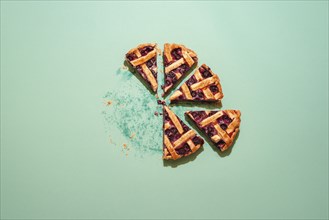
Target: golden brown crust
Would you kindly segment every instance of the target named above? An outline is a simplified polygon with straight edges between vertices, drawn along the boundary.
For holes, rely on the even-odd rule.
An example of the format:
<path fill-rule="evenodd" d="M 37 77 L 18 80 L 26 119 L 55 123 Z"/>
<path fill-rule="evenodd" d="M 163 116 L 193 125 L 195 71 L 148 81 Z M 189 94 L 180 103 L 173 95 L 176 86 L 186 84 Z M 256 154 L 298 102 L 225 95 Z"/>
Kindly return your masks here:
<path fill-rule="evenodd" d="M 169 97 L 170 101 L 186 100 L 205 101 L 220 101 L 223 97 L 222 87 L 221 86 L 219 77 L 214 73 L 212 71 L 209 67 L 204 64 L 200 67 L 202 67 L 210 73 L 212 77 L 204 78 L 202 75 L 199 70 L 199 67 L 194 73 L 192 77 L 188 80 L 177 90 L 176 90 L 170 98 Z M 204 96 L 204 99 L 197 99 L 191 96 L 192 91 L 199 91 L 201 90 Z M 194 75 L 196 82 L 191 85 L 188 87 L 186 83 L 190 80 Z M 217 87 L 217 91 L 212 92 L 210 88 L 215 86 Z M 183 97 L 182 98 L 179 96 L 183 95 Z"/>
<path fill-rule="evenodd" d="M 191 112 L 191 111 L 186 112 L 186 113 L 192 120 L 196 122 L 198 127 L 201 129 L 206 126 L 210 124 L 212 124 L 216 130 L 217 134 L 210 137 L 213 142 L 217 143 L 221 140 L 222 140 L 226 143 L 219 150 L 224 151 L 228 149 L 233 143 L 236 136 L 239 131 L 239 130 L 241 119 L 240 120 L 241 112 L 238 110 L 222 110 L 224 111 L 219 111 L 212 115 L 207 117 L 200 122 L 198 124 L 195 120 Z M 224 114 L 228 115 L 228 117 L 232 120 L 228 127 L 224 130 L 221 128 L 217 120 L 220 117 L 224 115 Z M 209 113 L 207 110 L 206 112 L 207 116 Z"/>
<path fill-rule="evenodd" d="M 154 76 L 151 71 L 147 66 L 146 63 L 151 59 L 155 57 L 156 58 L 159 49 L 157 48 L 157 44 L 155 43 L 146 43 L 142 44 L 139 44 L 137 47 L 133 48 L 126 53 L 126 57 L 129 55 L 134 54 L 138 57 L 135 59 L 131 61 L 126 58 L 127 61 L 128 62 L 135 68 L 139 65 L 142 69 L 144 74 L 146 75 L 142 77 L 149 82 L 153 91 L 156 92 L 158 85 L 157 80 Z M 153 48 L 153 50 L 143 56 L 141 55 L 140 50 L 148 46 L 149 46 Z M 156 73 L 157 71 L 157 67 L 153 69 Z"/>
<path fill-rule="evenodd" d="M 203 144 L 199 144 L 195 145 L 192 140 L 196 135 L 195 131 L 193 130 L 189 130 L 185 132 L 182 127 L 182 125 L 178 119 L 178 117 L 166 106 L 164 106 L 164 113 L 166 112 L 172 123 L 177 130 L 181 136 L 176 140 L 172 143 L 167 136 L 165 131 L 170 128 L 170 123 L 168 122 L 164 122 L 163 127 L 164 132 L 163 133 L 164 139 L 163 137 L 164 144 L 163 155 L 163 159 L 169 160 L 170 159 L 176 160 L 184 156 L 184 157 L 189 155 L 197 151 L 202 145 Z M 176 151 L 177 150 L 185 146 L 183 145 L 187 144 L 191 150 L 183 155 L 178 154 Z"/>

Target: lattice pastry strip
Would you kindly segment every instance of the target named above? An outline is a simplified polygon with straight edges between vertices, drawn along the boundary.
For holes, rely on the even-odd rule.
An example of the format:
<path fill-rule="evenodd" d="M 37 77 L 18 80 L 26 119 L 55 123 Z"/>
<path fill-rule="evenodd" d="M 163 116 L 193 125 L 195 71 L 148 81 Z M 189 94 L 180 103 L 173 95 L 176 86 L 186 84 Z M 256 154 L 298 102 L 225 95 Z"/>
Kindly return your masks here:
<path fill-rule="evenodd" d="M 163 143 L 164 141 L 163 150 L 163 159 L 171 159 L 175 160 L 180 158 L 184 156 L 187 156 L 195 152 L 202 146 L 204 142 L 202 138 L 198 136 L 194 130 L 192 130 L 183 122 L 166 106 L 164 106 L 163 111 L 163 115 L 164 119 L 163 124 Z"/>
<path fill-rule="evenodd" d="M 218 101 L 223 98 L 223 94 L 221 86 L 219 77 L 214 73 L 212 71 L 207 65 L 203 64 L 203 65 L 199 67 L 189 79 L 177 90 L 173 94 L 170 98 L 171 101 L 180 101 L 178 100 L 187 101 Z"/>
<path fill-rule="evenodd" d="M 175 86 L 180 79 L 180 78 L 184 77 L 189 70 L 197 63 L 198 59 L 196 53 L 192 50 L 187 48 L 183 45 L 179 44 L 171 44 L 167 43 L 164 45 L 164 49 L 163 56 L 164 61 L 165 84 L 163 85 L 163 89 L 165 93 L 166 94 L 171 88 Z"/>
<path fill-rule="evenodd" d="M 239 130 L 241 120 L 240 119 L 241 114 L 239 110 L 226 110 L 222 111 L 189 111 L 184 114 L 188 115 L 197 125 L 212 141 L 221 151 L 225 151 L 232 145 L 235 138 Z"/>
<path fill-rule="evenodd" d="M 147 43 L 145 44 L 141 44 L 137 46 L 137 47 L 130 50 L 126 53 L 126 61 L 133 67 L 135 71 L 137 71 L 150 86 L 153 91 L 156 92 L 158 87 L 157 76 L 157 54 L 159 50 L 156 44 L 154 43 Z"/>

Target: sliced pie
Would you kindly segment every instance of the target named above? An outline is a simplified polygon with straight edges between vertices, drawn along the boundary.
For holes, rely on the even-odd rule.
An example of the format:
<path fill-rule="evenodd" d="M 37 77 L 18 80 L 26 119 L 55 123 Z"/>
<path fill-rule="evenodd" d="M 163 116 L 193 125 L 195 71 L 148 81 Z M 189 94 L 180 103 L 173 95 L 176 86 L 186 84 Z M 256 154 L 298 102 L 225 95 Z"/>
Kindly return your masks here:
<path fill-rule="evenodd" d="M 153 91 L 156 92 L 158 87 L 157 78 L 157 45 L 154 43 L 144 43 L 146 44 L 141 44 L 127 52 L 126 57 L 127 62 L 137 71 L 150 86 Z"/>
<path fill-rule="evenodd" d="M 203 65 L 199 67 L 189 79 L 176 91 L 173 94 L 170 98 L 170 101 L 180 101 L 178 100 L 189 101 L 195 100 L 200 101 L 218 101 L 222 99 L 223 95 L 219 77 L 211 71 L 211 70 L 207 65 L 203 64 Z"/>
<path fill-rule="evenodd" d="M 240 116 L 241 114 L 239 110 L 226 110 L 222 111 L 189 111 L 184 114 L 188 115 L 197 125 L 211 140 L 219 149 L 220 151 L 224 151 L 228 149 L 233 143 L 233 141 L 237 134 L 239 130 L 240 122 Z"/>
<path fill-rule="evenodd" d="M 186 48 L 184 45 L 178 44 L 172 44 L 166 43 L 164 46 L 163 56 L 163 60 L 165 69 L 164 70 L 165 74 L 164 79 L 165 85 L 164 83 L 163 89 L 165 94 L 176 84 L 178 80 L 182 77 L 191 69 L 193 65 L 197 63 L 198 59 L 196 53 L 190 49 Z"/>
<path fill-rule="evenodd" d="M 163 108 L 163 159 L 171 159 L 175 160 L 185 156 L 187 156 L 195 152 L 203 145 L 204 141 L 202 138 L 197 135 L 195 131 L 191 129 L 183 122 L 165 105 Z"/>

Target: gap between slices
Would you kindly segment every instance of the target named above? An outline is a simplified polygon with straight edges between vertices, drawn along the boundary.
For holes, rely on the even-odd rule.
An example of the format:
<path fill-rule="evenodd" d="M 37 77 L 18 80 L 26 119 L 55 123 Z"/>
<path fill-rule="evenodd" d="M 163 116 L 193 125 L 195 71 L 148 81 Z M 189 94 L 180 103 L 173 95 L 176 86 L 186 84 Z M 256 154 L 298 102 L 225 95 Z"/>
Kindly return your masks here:
<path fill-rule="evenodd" d="M 185 83 L 184 81 L 183 85 L 177 90 L 176 90 L 170 98 L 170 102 L 177 101 L 219 101 L 224 97 L 222 90 L 219 77 L 214 73 L 212 71 L 206 64 L 201 65 Z"/>
<path fill-rule="evenodd" d="M 157 44 L 153 43 L 144 43 L 146 44 L 141 44 L 127 52 L 125 58 L 126 60 L 133 68 L 144 80 L 150 87 L 154 92 L 156 92 L 158 87 L 157 74 L 158 69 L 157 68 L 157 53 L 159 49 L 157 48 Z"/>
<path fill-rule="evenodd" d="M 191 129 L 179 118 L 165 105 L 163 108 L 163 159 L 171 159 L 175 160 L 189 155 L 194 153 L 203 145 L 204 141 L 202 138 L 197 135 L 195 131 Z"/>
<path fill-rule="evenodd" d="M 189 116 L 198 127 L 201 130 L 205 133 L 220 151 L 224 151 L 228 149 L 232 145 L 235 138 L 239 130 L 240 124 L 240 118 L 241 114 L 239 110 L 225 110 L 221 111 L 189 111 L 184 114 Z"/>
<path fill-rule="evenodd" d="M 172 44 L 166 43 L 164 46 L 163 56 L 164 72 L 164 84 L 162 87 L 164 91 L 164 95 L 173 87 L 174 87 L 181 78 L 185 76 L 188 71 L 196 64 L 198 60 L 197 55 L 194 51 L 188 48 L 181 44 Z"/>

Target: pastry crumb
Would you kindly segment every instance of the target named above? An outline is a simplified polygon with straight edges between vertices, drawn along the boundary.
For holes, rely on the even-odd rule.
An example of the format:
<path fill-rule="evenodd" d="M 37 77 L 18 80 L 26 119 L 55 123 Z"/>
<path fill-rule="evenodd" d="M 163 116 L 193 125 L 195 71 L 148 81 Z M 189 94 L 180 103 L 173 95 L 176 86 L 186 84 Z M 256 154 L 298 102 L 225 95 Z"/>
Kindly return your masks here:
<path fill-rule="evenodd" d="M 157 100 L 157 103 L 160 105 L 166 105 L 166 102 L 163 100 Z"/>
<path fill-rule="evenodd" d="M 134 133 L 133 132 L 130 136 L 130 139 L 133 139 L 134 138 L 136 134 Z"/>
<path fill-rule="evenodd" d="M 121 69 L 126 70 L 128 70 L 128 67 L 125 65 L 124 64 L 121 68 Z"/>
<path fill-rule="evenodd" d="M 127 148 L 127 144 L 123 144 L 123 148 L 127 149 L 125 148 Z"/>
<path fill-rule="evenodd" d="M 154 113 L 155 116 L 158 116 L 159 114 L 156 110 Z"/>
<path fill-rule="evenodd" d="M 112 103 L 111 99 L 110 101 L 109 99 L 106 103 L 107 106 L 110 106 Z"/>

